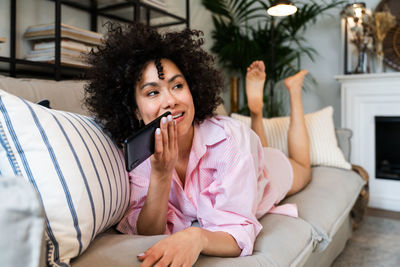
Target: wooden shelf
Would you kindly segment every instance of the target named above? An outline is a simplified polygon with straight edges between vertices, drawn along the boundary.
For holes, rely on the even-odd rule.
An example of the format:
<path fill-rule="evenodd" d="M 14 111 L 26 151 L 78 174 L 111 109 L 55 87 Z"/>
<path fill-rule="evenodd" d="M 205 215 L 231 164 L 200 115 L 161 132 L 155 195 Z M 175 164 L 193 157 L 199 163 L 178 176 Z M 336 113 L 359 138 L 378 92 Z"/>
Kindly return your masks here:
<path fill-rule="evenodd" d="M 4 37 L 0 37 L 0 43 L 5 43 L 6 42 L 6 38 Z"/>
<path fill-rule="evenodd" d="M 50 78 L 50 77 L 54 78 L 54 72 L 57 67 L 63 75 L 63 78 L 72 79 L 72 78 L 79 79 L 83 78 L 83 73 L 84 75 L 85 68 L 76 67 L 61 65 L 58 67 L 54 63 L 38 62 L 21 59 L 12 59 L 8 57 L 0 57 L 0 62 L 11 63 L 15 64 L 14 77 L 22 76 L 37 77 L 45 77 Z M 3 74 L 6 74 L 10 70 L 6 69 L 0 69 Z"/>
<path fill-rule="evenodd" d="M 17 42 L 16 38 L 17 10 L 17 0 L 10 0 L 10 57 L 0 57 L 0 62 L 4 62 L 9 64 L 9 69 L 0 69 L 0 72 L 6 72 L 9 76 L 16 77 L 17 75 L 42 76 L 52 77 L 56 80 L 75 78 L 82 78 L 85 68 L 74 67 L 62 65 L 60 61 L 61 22 L 61 9 L 63 5 L 87 12 L 90 18 L 90 31 L 98 31 L 97 19 L 100 16 L 126 23 L 131 23 L 137 21 L 144 23 L 152 27 L 158 28 L 176 25 L 186 25 L 189 29 L 190 15 L 190 8 L 189 4 L 190 0 L 181 0 L 186 2 L 186 17 L 178 16 L 169 12 L 163 8 L 148 3 L 152 1 L 134 0 L 49 0 L 54 2 L 55 12 L 55 21 L 56 29 L 54 39 L 56 43 L 55 52 L 55 64 L 42 62 L 36 62 L 16 58 L 16 50 Z M 169 18 L 155 25 L 151 24 L 153 18 Z M 126 12 L 127 8 L 132 12 Z"/>

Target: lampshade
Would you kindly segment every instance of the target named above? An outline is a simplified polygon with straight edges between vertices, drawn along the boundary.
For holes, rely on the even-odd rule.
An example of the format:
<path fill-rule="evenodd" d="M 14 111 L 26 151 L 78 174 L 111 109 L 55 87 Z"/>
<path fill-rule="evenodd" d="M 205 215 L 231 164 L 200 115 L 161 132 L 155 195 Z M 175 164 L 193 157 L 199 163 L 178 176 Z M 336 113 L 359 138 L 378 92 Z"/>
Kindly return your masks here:
<path fill-rule="evenodd" d="M 277 0 L 267 11 L 267 13 L 272 16 L 288 16 L 293 14 L 296 13 L 297 9 L 297 7 L 289 0 Z"/>
<path fill-rule="evenodd" d="M 342 15 L 346 17 L 356 17 L 360 18 L 362 14 L 362 11 L 365 10 L 366 6 L 364 2 L 356 2 L 358 3 L 353 3 L 346 5 L 342 12 Z"/>

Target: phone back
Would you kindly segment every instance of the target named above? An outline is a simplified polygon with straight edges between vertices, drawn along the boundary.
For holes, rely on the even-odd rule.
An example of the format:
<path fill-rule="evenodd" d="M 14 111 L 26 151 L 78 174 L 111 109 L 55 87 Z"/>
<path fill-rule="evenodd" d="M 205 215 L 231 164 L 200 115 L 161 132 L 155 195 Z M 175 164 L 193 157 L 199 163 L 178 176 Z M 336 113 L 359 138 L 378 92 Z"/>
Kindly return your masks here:
<path fill-rule="evenodd" d="M 131 136 L 124 141 L 125 147 L 125 156 L 126 168 L 128 172 L 134 169 L 154 153 L 155 147 L 155 133 L 156 129 L 160 126 L 160 121 L 162 117 L 172 114 L 169 112 L 167 112 L 162 115 L 151 122 L 135 134 Z"/>
<path fill-rule="evenodd" d="M 154 153 L 154 148 L 155 142 L 154 137 L 154 133 L 157 126 L 153 127 L 147 128 L 130 138 L 125 141 L 126 146 L 125 147 L 125 157 L 127 172 L 132 170 L 139 165 Z"/>

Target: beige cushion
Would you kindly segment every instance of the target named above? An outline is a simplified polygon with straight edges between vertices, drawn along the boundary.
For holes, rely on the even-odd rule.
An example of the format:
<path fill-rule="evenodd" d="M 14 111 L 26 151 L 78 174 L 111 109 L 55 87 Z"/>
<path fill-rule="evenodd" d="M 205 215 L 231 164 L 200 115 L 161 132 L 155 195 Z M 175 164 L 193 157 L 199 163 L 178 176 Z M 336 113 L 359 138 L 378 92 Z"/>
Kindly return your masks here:
<path fill-rule="evenodd" d="M 84 93 L 83 89 L 86 82 L 74 80 L 66 81 L 45 80 L 39 79 L 13 78 L 0 75 L 0 89 L 4 90 L 32 102 L 37 102 L 47 98 L 50 102 L 50 106 L 54 109 L 72 112 L 87 115 L 88 113 L 82 105 L 83 103 Z"/>
<path fill-rule="evenodd" d="M 339 147 L 335 134 L 333 119 L 333 108 L 330 106 L 316 112 L 307 114 L 305 116 L 306 125 L 308 132 L 310 143 L 310 158 L 312 167 L 321 165 L 342 168 L 350 170 L 352 166 L 345 159 L 343 154 Z M 279 149 L 288 155 L 287 138 L 287 134 L 290 120 L 289 117 L 277 117 L 279 118 L 263 119 L 268 145 L 269 146 Z M 250 127 L 251 121 L 250 117 L 237 114 L 232 114 L 231 117 L 245 123 Z"/>
<path fill-rule="evenodd" d="M 323 167 L 312 168 L 312 179 L 309 185 L 300 192 L 284 200 L 284 203 L 296 203 L 298 208 L 299 217 L 310 223 L 322 238 L 318 246 L 319 251 L 324 250 L 331 240 L 344 220 L 348 215 L 355 202 L 362 187 L 365 183 L 363 179 L 355 172 L 337 168 Z"/>

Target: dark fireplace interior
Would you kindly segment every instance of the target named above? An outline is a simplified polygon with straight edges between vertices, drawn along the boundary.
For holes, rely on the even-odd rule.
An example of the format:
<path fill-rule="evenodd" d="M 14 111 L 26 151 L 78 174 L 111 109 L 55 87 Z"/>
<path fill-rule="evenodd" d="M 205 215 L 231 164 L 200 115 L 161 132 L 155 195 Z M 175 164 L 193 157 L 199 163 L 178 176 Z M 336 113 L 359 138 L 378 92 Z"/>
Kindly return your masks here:
<path fill-rule="evenodd" d="M 387 179 L 400 180 L 400 117 L 386 117 L 377 116 L 375 119 L 375 156 L 376 162 L 375 166 L 376 170 L 375 169 L 376 178 L 381 179 Z"/>

